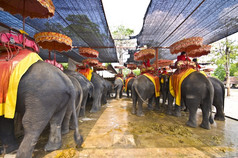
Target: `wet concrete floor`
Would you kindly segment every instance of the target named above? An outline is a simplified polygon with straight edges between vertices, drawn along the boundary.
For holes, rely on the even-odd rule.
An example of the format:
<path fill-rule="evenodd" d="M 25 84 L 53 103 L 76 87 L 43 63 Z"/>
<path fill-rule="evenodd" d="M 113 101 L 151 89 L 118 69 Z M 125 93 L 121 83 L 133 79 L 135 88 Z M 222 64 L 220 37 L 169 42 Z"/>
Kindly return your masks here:
<path fill-rule="evenodd" d="M 73 139 L 73 131 L 63 136 L 63 143 L 62 150 L 58 150 L 53 152 L 44 152 L 43 148 L 46 143 L 48 138 L 47 131 L 42 134 L 34 152 L 33 157 L 38 158 L 68 158 L 72 157 L 76 158 L 81 157 L 104 157 L 126 157 L 130 158 L 137 157 L 142 158 L 146 157 L 150 158 L 159 157 L 238 157 L 238 122 L 228 118 L 224 121 L 217 121 L 212 126 L 211 130 L 207 130 L 199 127 L 195 128 L 191 128 L 185 125 L 188 118 L 188 113 L 182 111 L 182 117 L 176 117 L 167 115 L 163 113 L 163 108 L 159 111 L 149 111 L 144 103 L 144 117 L 139 117 L 131 114 L 132 100 L 127 98 L 123 98 L 119 100 L 114 99 L 109 101 L 107 105 L 103 106 L 101 111 L 93 114 L 87 113 L 87 118 L 83 120 L 80 120 L 80 131 L 84 138 L 84 142 L 81 148 L 76 148 Z M 199 111 L 197 117 L 199 125 L 201 122 L 201 112 Z"/>

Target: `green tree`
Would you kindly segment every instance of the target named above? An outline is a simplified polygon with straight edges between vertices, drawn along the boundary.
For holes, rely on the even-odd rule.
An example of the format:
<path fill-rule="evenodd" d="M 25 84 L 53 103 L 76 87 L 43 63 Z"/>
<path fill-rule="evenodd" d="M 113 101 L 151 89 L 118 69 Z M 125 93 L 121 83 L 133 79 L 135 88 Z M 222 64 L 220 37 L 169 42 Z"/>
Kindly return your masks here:
<path fill-rule="evenodd" d="M 222 66 L 225 70 L 225 76 L 227 83 L 227 96 L 230 96 L 230 89 L 229 84 L 230 86 L 230 80 L 231 64 L 236 63 L 237 61 L 238 53 L 238 45 L 236 41 L 228 40 L 230 39 L 226 38 L 225 41 L 218 42 L 213 45 L 216 48 L 211 52 L 214 54 L 214 58 L 211 61 L 217 65 L 218 66 L 217 75 L 222 79 Z"/>
<path fill-rule="evenodd" d="M 129 36 L 133 34 L 134 32 L 134 30 L 127 28 L 124 26 L 121 25 L 117 27 L 115 31 L 112 32 L 112 36 L 115 41 L 115 45 L 117 46 L 117 50 L 119 61 L 120 64 L 123 65 L 123 54 L 127 53 L 128 52 L 128 48 L 133 46 L 132 45 L 134 44 L 133 41 L 129 40 Z"/>

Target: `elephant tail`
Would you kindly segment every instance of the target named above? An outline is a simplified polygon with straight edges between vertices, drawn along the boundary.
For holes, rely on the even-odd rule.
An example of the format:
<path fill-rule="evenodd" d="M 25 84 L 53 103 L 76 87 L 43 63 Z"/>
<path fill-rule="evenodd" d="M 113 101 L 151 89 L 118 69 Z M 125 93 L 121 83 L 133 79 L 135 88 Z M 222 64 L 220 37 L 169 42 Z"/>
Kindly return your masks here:
<path fill-rule="evenodd" d="M 82 104 L 83 96 L 83 90 L 80 83 L 78 83 L 79 85 L 78 84 L 79 87 L 80 97 L 78 105 L 76 109 L 76 111 L 80 110 Z"/>
<path fill-rule="evenodd" d="M 210 83 L 210 88 L 208 88 L 208 92 L 209 90 L 211 97 L 210 95 L 211 99 L 210 110 L 209 120 L 210 124 L 213 124 L 214 122 L 214 117 L 212 115 L 212 108 L 214 93 L 214 88 L 211 82 L 208 80 Z"/>
<path fill-rule="evenodd" d="M 223 101 L 223 110 L 224 112 L 225 99 L 225 88 L 223 84 L 221 84 L 222 91 L 222 95 L 223 99 L 222 97 Z"/>
<path fill-rule="evenodd" d="M 137 88 L 136 83 L 134 87 L 136 92 L 136 93 L 142 101 L 146 104 L 148 104 L 148 102 L 142 98 Z"/>
<path fill-rule="evenodd" d="M 74 90 L 73 84 L 69 84 L 70 92 L 71 92 L 70 94 L 69 105 L 73 106 L 72 107 L 72 111 L 73 119 L 75 121 L 73 121 L 75 124 L 75 128 L 74 139 L 77 145 L 80 146 L 81 146 L 81 145 L 83 142 L 83 137 L 79 134 L 78 121 L 77 115 L 76 113 L 75 102 L 76 98 L 76 94 Z"/>

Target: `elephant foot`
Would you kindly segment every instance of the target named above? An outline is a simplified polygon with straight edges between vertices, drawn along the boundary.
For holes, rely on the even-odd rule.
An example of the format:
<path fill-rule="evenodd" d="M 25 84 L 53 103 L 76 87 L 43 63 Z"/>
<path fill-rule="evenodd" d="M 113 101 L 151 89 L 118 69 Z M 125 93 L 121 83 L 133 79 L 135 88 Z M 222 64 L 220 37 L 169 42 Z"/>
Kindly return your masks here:
<path fill-rule="evenodd" d="M 58 149 L 61 148 L 62 144 L 62 142 L 55 143 L 49 142 L 45 145 L 44 150 L 47 151 L 53 151 Z"/>
<path fill-rule="evenodd" d="M 181 112 L 179 111 L 175 111 L 177 110 L 173 111 L 172 115 L 177 117 L 181 117 Z"/>
<path fill-rule="evenodd" d="M 137 116 L 141 117 L 144 116 L 145 116 L 143 112 L 137 112 Z"/>
<path fill-rule="evenodd" d="M 70 130 L 75 130 L 76 129 L 75 124 L 71 124 L 73 125 L 70 125 L 69 129 L 70 127 Z"/>
<path fill-rule="evenodd" d="M 209 123 L 204 123 L 204 122 L 200 124 L 200 128 L 201 126 L 202 128 L 210 130 L 211 128 Z"/>
<path fill-rule="evenodd" d="M 83 138 L 80 134 L 78 137 L 75 135 L 74 134 L 74 138 L 77 145 L 77 147 L 81 147 L 81 146 L 83 142 Z"/>
<path fill-rule="evenodd" d="M 69 128 L 65 128 L 67 129 L 62 129 L 61 133 L 63 134 L 61 135 L 64 135 L 68 133 L 69 133 Z"/>
<path fill-rule="evenodd" d="M 197 126 L 197 124 L 195 122 L 191 121 L 187 121 L 186 125 L 190 127 L 196 128 Z"/>
<path fill-rule="evenodd" d="M 156 108 L 153 110 L 158 111 L 161 109 L 159 107 L 154 107 Z"/>
<path fill-rule="evenodd" d="M 4 146 L 0 148 L 0 155 L 5 154 L 11 153 L 12 152 L 17 151 L 18 147 L 19 149 L 19 144 L 12 144 L 7 146 L 3 145 Z"/>
<path fill-rule="evenodd" d="M 225 117 L 223 116 L 215 115 L 215 118 L 213 119 L 220 121 L 225 121 Z"/>
<path fill-rule="evenodd" d="M 171 110 L 167 110 L 166 113 L 168 115 L 172 115 L 172 114 Z"/>
<path fill-rule="evenodd" d="M 96 108 L 92 108 L 90 111 L 90 113 L 97 113 L 95 112 L 100 111 Z"/>
<path fill-rule="evenodd" d="M 173 112 L 173 115 L 177 117 L 181 117 L 181 107 L 176 105 L 175 104 L 175 108 Z"/>
<path fill-rule="evenodd" d="M 148 110 L 152 111 L 153 109 L 153 107 L 149 106 L 148 105 Z"/>
<path fill-rule="evenodd" d="M 134 116 L 136 114 L 136 110 L 134 109 L 133 108 L 131 112 Z"/>

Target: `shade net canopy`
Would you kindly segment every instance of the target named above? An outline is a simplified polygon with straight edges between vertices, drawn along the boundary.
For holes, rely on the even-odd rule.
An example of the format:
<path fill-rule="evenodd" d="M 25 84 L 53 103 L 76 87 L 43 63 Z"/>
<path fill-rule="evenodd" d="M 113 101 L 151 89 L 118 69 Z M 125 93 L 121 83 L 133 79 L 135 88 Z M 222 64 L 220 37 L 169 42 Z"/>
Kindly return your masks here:
<path fill-rule="evenodd" d="M 138 46 L 142 46 L 146 45 L 149 47 L 168 47 L 177 41 L 181 40 L 185 38 L 194 37 L 203 37 L 203 44 L 208 44 L 212 43 L 237 32 L 238 32 L 238 0 L 151 0 L 146 13 L 144 17 L 144 21 L 142 29 L 140 33 L 133 38 L 137 38 L 137 42 Z M 177 55 L 172 55 L 168 49 L 159 49 L 159 56 L 164 59 L 175 59 Z"/>
<path fill-rule="evenodd" d="M 25 19 L 25 31 L 32 37 L 39 32 L 55 32 L 63 34 L 69 36 L 73 42 L 73 46 L 88 47 L 95 49 L 99 52 L 99 56 L 97 59 L 101 62 L 118 62 L 114 41 L 109 30 L 101 0 L 82 0 L 78 1 L 74 0 L 53 0 L 55 8 L 55 14 L 52 18 L 46 19 L 33 19 L 29 18 L 29 17 Z M 23 19 L 21 15 L 12 15 L 9 13 L 4 11 L 0 11 L 0 22 L 8 26 L 18 30 L 22 29 L 22 21 Z M 57 53 L 57 61 L 60 62 L 67 61 L 67 56 L 79 62 L 86 58 L 80 55 L 79 54 L 78 49 L 73 49 L 67 52 Z M 42 57 L 48 59 L 48 51 L 43 50 L 38 54 Z M 63 54 L 64 56 L 60 55 Z"/>

